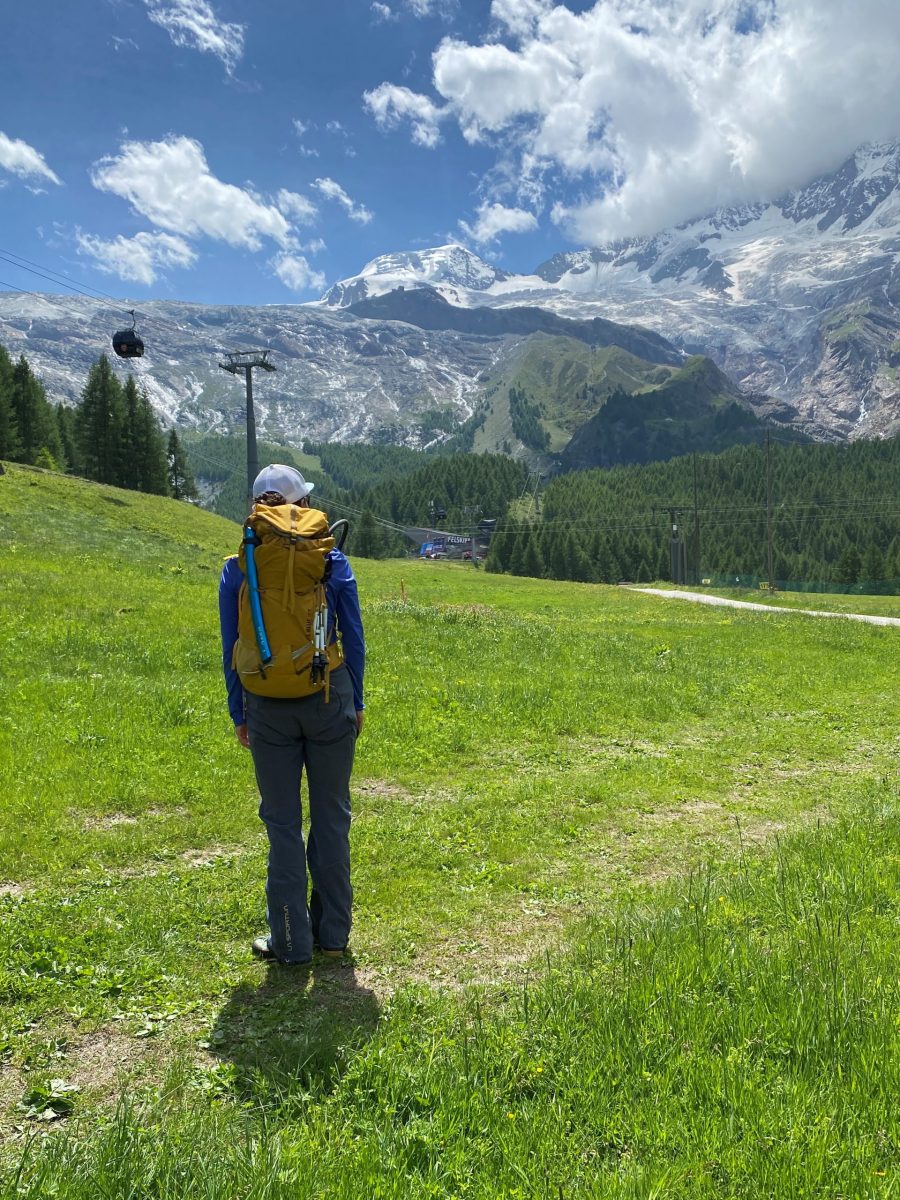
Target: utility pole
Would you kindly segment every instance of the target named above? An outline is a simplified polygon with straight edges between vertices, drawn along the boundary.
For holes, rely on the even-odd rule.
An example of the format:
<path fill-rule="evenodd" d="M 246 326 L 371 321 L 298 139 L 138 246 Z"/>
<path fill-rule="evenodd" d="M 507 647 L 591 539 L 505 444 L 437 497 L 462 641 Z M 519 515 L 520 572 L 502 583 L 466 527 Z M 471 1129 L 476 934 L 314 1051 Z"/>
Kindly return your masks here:
<path fill-rule="evenodd" d="M 246 397 L 247 463 L 247 497 L 252 501 L 252 493 L 253 483 L 259 471 L 256 436 L 255 414 L 253 405 L 252 370 L 258 368 L 271 372 L 276 370 L 275 366 L 268 362 L 268 351 L 240 351 L 226 354 L 228 361 L 219 363 L 221 368 L 235 375 L 243 373 L 245 377 Z"/>
<path fill-rule="evenodd" d="M 671 530 L 670 537 L 670 569 L 673 582 L 679 584 L 687 582 L 686 546 L 681 537 L 679 529 L 679 522 L 684 510 L 681 506 L 667 506 L 662 509 L 669 513 Z M 657 510 L 654 506 L 653 512 L 655 516 Z"/>
<path fill-rule="evenodd" d="M 771 443 L 770 434 L 767 429 L 766 438 L 766 476 L 767 498 L 767 550 L 768 584 L 770 591 L 775 589 L 773 561 L 773 528 L 772 495 L 771 460 Z"/>
<path fill-rule="evenodd" d="M 470 544 L 470 551 L 472 560 L 473 568 L 477 569 L 478 565 L 477 554 L 477 545 L 476 541 L 477 527 L 475 520 L 482 512 L 482 507 L 479 505 L 470 505 L 463 506 L 462 512 L 467 516 L 471 518 L 472 522 Z"/>

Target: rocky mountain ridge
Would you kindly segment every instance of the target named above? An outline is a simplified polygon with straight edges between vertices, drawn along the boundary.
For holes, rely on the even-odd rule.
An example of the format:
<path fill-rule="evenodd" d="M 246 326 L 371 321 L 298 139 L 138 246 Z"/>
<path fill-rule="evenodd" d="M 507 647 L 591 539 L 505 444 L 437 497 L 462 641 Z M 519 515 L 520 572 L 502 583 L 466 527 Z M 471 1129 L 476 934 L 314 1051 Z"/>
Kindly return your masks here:
<path fill-rule="evenodd" d="M 758 398 L 744 396 L 706 357 L 689 358 L 656 333 L 595 318 L 578 321 L 536 307 L 466 308 L 451 305 L 433 287 L 394 291 L 336 312 L 277 305 L 264 310 L 153 303 L 139 313 L 138 328 L 148 350 L 144 358 L 123 362 L 112 356 L 113 369 L 123 376 L 133 373 L 168 422 L 206 433 L 243 432 L 244 380 L 222 370 L 222 347 L 267 347 L 277 373 L 257 373 L 254 392 L 258 431 L 263 438 L 297 446 L 308 440 L 385 442 L 421 448 L 447 443 L 449 448 L 503 453 L 528 460 L 537 470 L 552 467 L 580 427 L 617 393 L 619 404 L 651 413 L 652 421 L 624 416 L 613 453 L 624 462 L 717 446 L 723 431 L 737 441 L 759 438 Z M 14 354 L 26 353 L 53 398 L 74 399 L 80 392 L 92 361 L 104 350 L 117 313 L 95 300 L 33 296 L 15 300 L 0 294 L 0 338 Z M 594 440 L 583 442 L 579 462 L 603 458 Z M 737 415 L 722 427 L 721 406 L 736 406 Z"/>
<path fill-rule="evenodd" d="M 372 261 L 362 274 L 330 290 L 317 305 L 354 304 L 399 287 L 432 286 L 455 306 L 502 306 L 531 304 L 582 320 L 594 315 L 655 330 L 688 353 L 705 352 L 747 392 L 768 394 L 792 414 L 792 421 L 820 437 L 852 438 L 900 432 L 900 384 L 896 374 L 900 352 L 900 145 L 864 146 L 833 172 L 772 202 L 724 209 L 650 237 L 557 254 L 529 275 L 503 275 L 473 289 L 466 280 L 480 275 L 475 256 L 456 245 L 435 249 L 427 257 L 392 255 L 389 262 Z M 479 277 L 490 278 L 488 263 Z"/>

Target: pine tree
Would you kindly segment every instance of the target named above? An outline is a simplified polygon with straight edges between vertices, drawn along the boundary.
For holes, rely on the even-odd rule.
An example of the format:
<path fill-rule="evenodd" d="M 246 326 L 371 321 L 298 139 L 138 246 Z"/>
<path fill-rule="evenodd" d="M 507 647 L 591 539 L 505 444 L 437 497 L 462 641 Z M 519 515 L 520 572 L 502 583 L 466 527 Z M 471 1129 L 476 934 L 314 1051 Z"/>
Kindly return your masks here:
<path fill-rule="evenodd" d="M 63 457 L 57 425 L 42 384 L 33 374 L 26 359 L 22 356 L 13 368 L 11 382 L 10 403 L 20 443 L 17 460 L 33 464 L 41 450 L 45 450 L 57 461 Z"/>
<path fill-rule="evenodd" d="M 573 551 L 571 561 L 569 578 L 575 581 L 588 583 L 596 581 L 597 577 L 596 569 L 583 545 L 579 539 L 573 537 Z"/>
<path fill-rule="evenodd" d="M 525 546 L 521 574 L 534 578 L 542 578 L 544 571 L 544 564 L 538 547 L 537 538 L 533 531 L 529 531 Z"/>
<path fill-rule="evenodd" d="M 76 474 L 81 473 L 81 467 L 75 409 L 59 403 L 54 409 L 62 450 L 64 468 Z"/>
<path fill-rule="evenodd" d="M 123 403 L 124 411 L 122 433 L 122 457 L 121 486 L 133 490 L 139 490 L 139 479 L 138 454 L 136 438 L 138 395 L 134 377 L 129 375 L 123 388 Z"/>
<path fill-rule="evenodd" d="M 173 428 L 170 433 L 167 451 L 167 476 L 170 493 L 177 500 L 187 500 L 196 499 L 198 494 L 195 482 L 182 446 L 177 436 L 176 430 Z"/>
<path fill-rule="evenodd" d="M 572 532 L 568 530 L 564 532 L 557 531 L 551 545 L 547 561 L 551 577 L 560 580 L 572 579 L 571 572 L 574 555 L 574 544 Z"/>
<path fill-rule="evenodd" d="M 12 406 L 12 389 L 13 367 L 8 352 L 0 345 L 0 459 L 15 460 L 20 453 L 21 445 L 16 421 Z"/>
<path fill-rule="evenodd" d="M 160 424 L 144 388 L 140 391 L 138 410 L 137 442 L 140 456 L 140 489 L 148 494 L 166 495 L 168 490 L 166 446 Z"/>
<path fill-rule="evenodd" d="M 486 572 L 501 573 L 507 570 L 511 551 L 511 534 L 506 528 L 496 531 L 491 537 L 487 556 L 484 564 Z"/>
<path fill-rule="evenodd" d="M 862 560 L 858 551 L 854 545 L 849 545 L 842 553 L 833 574 L 835 582 L 850 585 L 854 584 L 859 580 Z"/>
<path fill-rule="evenodd" d="M 514 575 L 520 575 L 524 574 L 524 561 L 526 533 L 521 528 L 516 534 L 510 554 L 508 572 Z"/>
<path fill-rule="evenodd" d="M 383 541 L 380 530 L 371 511 L 366 509 L 362 514 L 358 523 L 352 532 L 352 553 L 360 557 L 376 559 L 383 556 Z"/>
<path fill-rule="evenodd" d="M 52 471 L 60 471 L 60 465 L 45 445 L 37 454 L 35 460 L 35 465 L 40 468 Z"/>
<path fill-rule="evenodd" d="M 609 584 L 616 583 L 620 576 L 619 567 L 612 553 L 608 542 L 603 541 L 599 549 L 599 554 L 595 562 L 596 577 L 600 582 Z"/>
<path fill-rule="evenodd" d="M 82 471 L 87 478 L 103 483 L 121 486 L 124 478 L 124 436 L 125 410 L 121 387 L 114 375 L 107 356 L 103 354 L 91 369 L 77 411 L 78 446 Z"/>
<path fill-rule="evenodd" d="M 861 565 L 859 579 L 865 583 L 870 591 L 874 589 L 883 587 L 886 577 L 884 556 L 879 546 L 874 542 L 870 542 L 863 555 Z"/>
<path fill-rule="evenodd" d="M 150 403 L 145 388 L 138 392 L 133 377 L 129 377 L 123 390 L 125 409 L 124 436 L 125 466 L 123 476 L 126 481 L 123 485 L 148 493 L 163 495 L 168 494 L 167 461 L 165 446 L 158 421 Z"/>
<path fill-rule="evenodd" d="M 656 574 L 657 581 L 671 581 L 671 570 L 670 549 L 667 541 L 663 541 L 659 549 L 657 557 Z"/>

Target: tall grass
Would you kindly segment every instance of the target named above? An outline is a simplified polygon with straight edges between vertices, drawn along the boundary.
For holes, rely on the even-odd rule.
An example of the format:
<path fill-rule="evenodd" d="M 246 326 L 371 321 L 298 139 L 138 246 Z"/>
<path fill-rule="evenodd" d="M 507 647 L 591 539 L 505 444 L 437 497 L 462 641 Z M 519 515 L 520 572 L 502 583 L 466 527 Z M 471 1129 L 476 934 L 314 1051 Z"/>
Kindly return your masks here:
<path fill-rule="evenodd" d="M 394 998 L 375 1024 L 358 1009 L 356 1027 L 326 1031 L 313 1048 L 298 1030 L 294 1039 L 276 1032 L 296 1008 L 296 988 L 284 985 L 248 1003 L 237 1026 L 222 1029 L 221 1066 L 202 1072 L 181 1064 L 156 1093 L 122 1102 L 114 1115 L 25 1149 L 11 1196 L 296 1197 L 648 1197 L 699 1198 L 887 1196 L 896 1194 L 900 1157 L 896 1108 L 899 1085 L 897 957 L 900 947 L 897 789 L 884 786 L 863 789 L 858 819 L 796 838 L 767 857 L 748 856 L 634 899 L 607 919 L 586 923 L 568 956 L 549 959 L 519 987 L 454 998 L 412 989 Z M 252 1030 L 266 1011 L 265 1047 L 254 1045 Z"/>

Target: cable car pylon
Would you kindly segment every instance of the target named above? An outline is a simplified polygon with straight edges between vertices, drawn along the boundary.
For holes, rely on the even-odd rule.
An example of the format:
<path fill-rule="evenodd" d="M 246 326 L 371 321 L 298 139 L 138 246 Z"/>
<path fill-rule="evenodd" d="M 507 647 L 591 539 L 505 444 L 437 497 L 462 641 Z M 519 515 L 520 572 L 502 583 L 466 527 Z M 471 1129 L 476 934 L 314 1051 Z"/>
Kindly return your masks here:
<path fill-rule="evenodd" d="M 255 413 L 253 405 L 252 370 L 258 368 L 268 371 L 275 371 L 276 367 L 268 361 L 268 351 L 240 351 L 226 354 L 228 361 L 219 363 L 220 368 L 234 374 L 243 373 L 245 377 L 246 397 L 247 463 L 247 489 L 248 499 L 252 502 L 252 491 L 253 483 L 259 471 L 256 435 Z"/>

